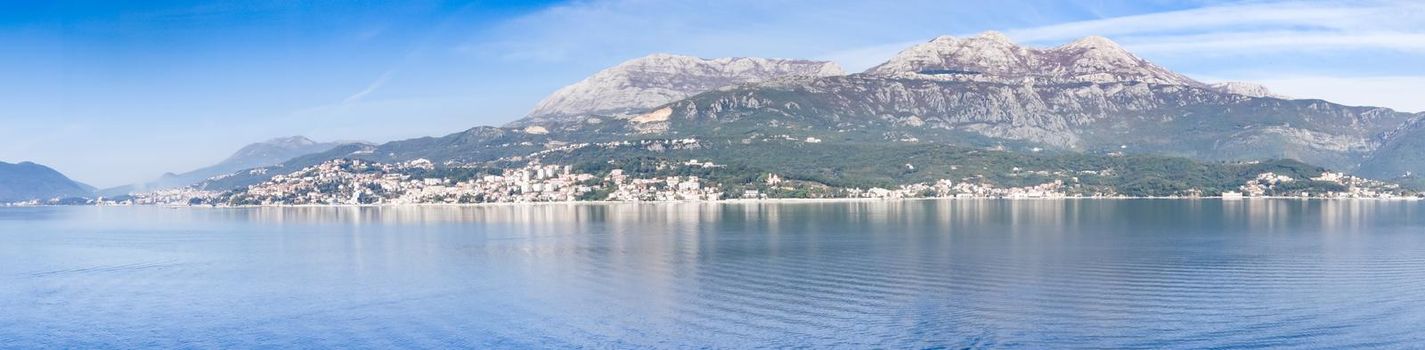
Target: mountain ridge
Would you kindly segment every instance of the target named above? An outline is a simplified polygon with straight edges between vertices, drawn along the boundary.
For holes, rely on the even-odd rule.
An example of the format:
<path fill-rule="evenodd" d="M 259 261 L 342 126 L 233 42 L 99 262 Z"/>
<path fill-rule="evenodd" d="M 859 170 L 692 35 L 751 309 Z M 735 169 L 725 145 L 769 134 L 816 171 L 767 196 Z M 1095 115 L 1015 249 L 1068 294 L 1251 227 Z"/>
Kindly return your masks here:
<path fill-rule="evenodd" d="M 1283 99 L 1293 99 L 1290 97 L 1277 94 L 1273 92 L 1263 85 L 1255 83 L 1235 81 L 1230 81 L 1211 84 L 1209 86 L 1214 89 L 1222 92 L 1253 97 L 1269 97 Z"/>

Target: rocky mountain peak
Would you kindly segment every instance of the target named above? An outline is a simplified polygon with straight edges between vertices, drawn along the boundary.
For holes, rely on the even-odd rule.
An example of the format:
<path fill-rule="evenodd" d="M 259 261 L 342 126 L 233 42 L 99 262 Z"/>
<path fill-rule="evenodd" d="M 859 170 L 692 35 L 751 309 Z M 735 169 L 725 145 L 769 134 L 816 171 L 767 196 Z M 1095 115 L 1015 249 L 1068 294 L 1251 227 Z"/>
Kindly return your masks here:
<path fill-rule="evenodd" d="M 1061 48 L 1078 49 L 1114 50 L 1125 51 L 1124 49 L 1115 42 L 1105 37 L 1096 35 L 1091 35 L 1074 41 L 1061 47 Z"/>
<path fill-rule="evenodd" d="M 945 80 L 1020 82 L 1027 80 L 1050 83 L 1079 82 L 1105 83 L 1112 82 L 1137 82 L 1204 87 L 1201 83 L 1153 64 L 1129 52 L 1111 40 L 1100 36 L 1089 36 L 1058 47 L 1040 49 L 1017 45 L 1001 32 L 988 32 L 964 39 L 943 36 L 900 52 L 885 63 L 870 69 L 866 73 L 876 75 Z"/>
<path fill-rule="evenodd" d="M 317 144 L 318 143 L 304 136 L 297 135 L 299 136 L 280 137 L 261 142 L 261 144 L 264 144 L 282 147 L 304 147 Z"/>
<path fill-rule="evenodd" d="M 1102 70 L 1107 71 L 1118 69 L 1132 68 L 1136 66 L 1151 65 L 1144 60 L 1127 51 L 1116 43 L 1102 36 L 1089 36 L 1075 41 L 1060 47 L 1048 50 L 1048 51 L 1077 56 L 1072 62 L 1078 66 L 1090 67 L 1098 64 Z"/>
<path fill-rule="evenodd" d="M 1260 84 L 1245 82 L 1223 82 L 1210 85 L 1212 89 L 1226 93 L 1252 97 L 1264 97 L 1281 98 L 1285 99 L 1289 97 L 1272 93 L 1268 88 Z"/>
<path fill-rule="evenodd" d="M 951 35 L 942 35 L 932 39 L 929 43 L 933 44 L 944 45 L 957 42 L 961 39 Z"/>
<path fill-rule="evenodd" d="M 1012 46 L 1016 45 L 1011 38 L 1001 32 L 993 31 L 987 31 L 972 36 L 961 38 L 949 35 L 945 35 L 939 36 L 927 43 L 931 46 L 964 45 L 989 46 Z"/>
<path fill-rule="evenodd" d="M 1028 66 L 1026 49 L 1016 45 L 1005 35 L 995 32 L 988 32 L 962 39 L 951 36 L 942 36 L 923 44 L 917 45 L 902 51 L 889 61 L 866 72 L 881 75 L 898 75 L 903 73 L 932 75 L 949 74 L 982 74 L 1005 75 L 1027 70 Z"/>
<path fill-rule="evenodd" d="M 994 31 L 987 31 L 976 35 L 971 39 L 1007 45 L 1014 45 L 1014 42 L 1006 35 L 1000 32 Z"/>
<path fill-rule="evenodd" d="M 561 88 L 543 100 L 530 112 L 529 117 L 539 119 L 556 119 L 592 115 L 624 115 L 637 113 L 699 93 L 731 85 L 754 83 L 791 77 L 820 77 L 846 74 L 834 62 L 820 61 L 740 57 L 707 59 L 690 56 L 666 54 L 654 54 L 627 61 L 599 72 L 577 83 Z"/>

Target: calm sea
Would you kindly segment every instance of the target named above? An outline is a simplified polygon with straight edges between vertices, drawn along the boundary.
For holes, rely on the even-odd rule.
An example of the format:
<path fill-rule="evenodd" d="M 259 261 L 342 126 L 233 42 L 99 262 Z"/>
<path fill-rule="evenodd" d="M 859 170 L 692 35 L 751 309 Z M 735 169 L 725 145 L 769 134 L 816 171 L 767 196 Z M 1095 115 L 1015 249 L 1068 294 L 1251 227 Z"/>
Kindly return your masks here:
<path fill-rule="evenodd" d="M 193 209 L 64 207 L 0 209 L 0 348 L 705 348 L 794 347 L 803 348 L 1407 348 L 1425 346 L 1425 203 L 1376 201 L 1218 200 L 1079 200 L 1045 201 L 948 200 L 891 202 L 562 205 L 477 207 Z"/>

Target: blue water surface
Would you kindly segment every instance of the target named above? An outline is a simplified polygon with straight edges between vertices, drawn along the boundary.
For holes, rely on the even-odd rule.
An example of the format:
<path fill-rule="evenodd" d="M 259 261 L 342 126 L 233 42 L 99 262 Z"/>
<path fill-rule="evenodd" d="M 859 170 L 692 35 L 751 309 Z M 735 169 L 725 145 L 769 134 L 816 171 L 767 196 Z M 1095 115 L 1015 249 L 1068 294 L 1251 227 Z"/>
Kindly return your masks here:
<path fill-rule="evenodd" d="M 612 204 L 456 207 L 177 209 L 145 207 L 72 207 L 0 208 L 0 348 L 936 348 L 1412 348 L 1425 342 L 1425 205 L 1405 201 L 1199 200 L 929 200 L 896 202 Z"/>

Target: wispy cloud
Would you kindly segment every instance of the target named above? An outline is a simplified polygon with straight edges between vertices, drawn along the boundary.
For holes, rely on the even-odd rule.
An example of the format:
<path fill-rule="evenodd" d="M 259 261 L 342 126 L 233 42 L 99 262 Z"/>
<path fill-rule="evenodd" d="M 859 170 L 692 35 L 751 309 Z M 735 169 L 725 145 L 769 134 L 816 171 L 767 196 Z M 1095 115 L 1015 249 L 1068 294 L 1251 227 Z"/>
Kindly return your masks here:
<path fill-rule="evenodd" d="M 394 75 L 397 70 L 393 68 L 388 70 L 383 73 L 375 80 L 369 84 L 363 89 L 343 99 L 344 104 L 359 102 L 368 95 L 383 87 L 390 79 Z"/>
<path fill-rule="evenodd" d="M 400 59 L 394 63 L 378 77 L 361 90 L 343 99 L 343 104 L 349 104 L 359 102 L 368 96 L 384 87 L 403 67 L 409 64 L 426 51 L 436 39 L 449 30 L 453 22 L 460 18 L 472 8 L 472 4 L 467 4 L 447 15 L 408 48 Z M 381 34 L 388 29 L 385 25 L 379 25 L 357 32 L 354 36 L 359 40 L 368 40 Z"/>
<path fill-rule="evenodd" d="M 667 52 L 711 56 L 752 56 L 811 57 L 869 46 L 881 45 L 994 26 L 1026 26 L 1056 23 L 1076 18 L 1086 12 L 1119 15 L 1147 12 L 1151 10 L 1135 1 L 1105 1 L 1092 5 L 1070 2 L 1019 1 L 1013 0 L 990 2 L 975 1 L 907 0 L 888 2 L 830 2 L 818 0 L 729 0 L 710 2 L 631 0 L 574 1 L 508 21 L 481 33 L 459 49 L 469 53 L 497 57 L 508 61 L 562 63 L 593 59 L 615 61 L 654 52 Z"/>
<path fill-rule="evenodd" d="M 1010 30 L 1007 35 L 1026 42 L 1045 42 L 1064 41 L 1088 35 L 1107 35 L 1138 51 L 1164 52 L 1263 51 L 1335 50 L 1348 49 L 1387 49 L 1418 52 L 1425 50 L 1425 25 L 1425 2 L 1409 1 L 1297 2 L 1293 1 L 1230 5 L 1074 22 Z"/>
<path fill-rule="evenodd" d="M 1109 36 L 1126 34 L 1199 32 L 1206 30 L 1239 30 L 1250 31 L 1256 29 L 1285 26 L 1295 26 L 1303 29 L 1314 28 L 1326 28 L 1345 29 L 1363 26 L 1362 16 L 1376 16 L 1413 5 L 1401 2 L 1358 2 L 1353 5 L 1321 1 L 1315 2 L 1275 2 L 1222 5 L 1184 10 L 1072 22 L 1011 30 L 1007 33 L 1024 41 L 1061 40 L 1090 35 L 1105 35 Z"/>
<path fill-rule="evenodd" d="M 1425 33 L 1380 32 L 1332 33 L 1316 33 L 1297 31 L 1265 31 L 1245 33 L 1217 33 L 1144 38 L 1129 37 L 1124 40 L 1137 53 L 1191 53 L 1204 54 L 1225 53 L 1237 55 L 1261 51 L 1274 52 L 1324 52 L 1346 50 L 1358 50 L 1381 49 L 1415 53 L 1425 53 Z"/>

